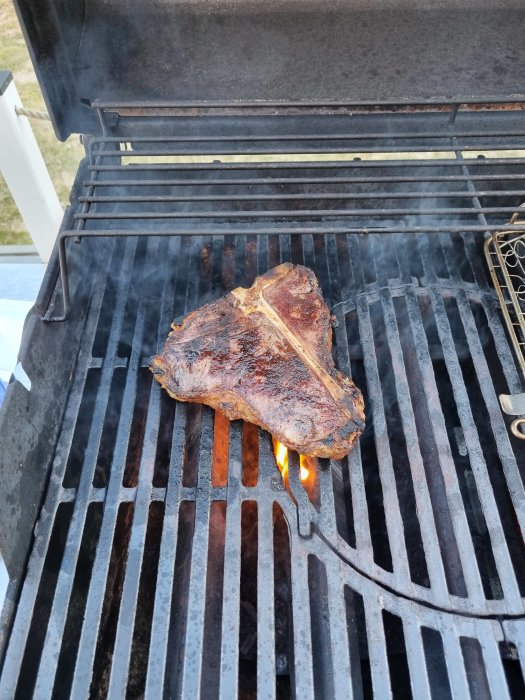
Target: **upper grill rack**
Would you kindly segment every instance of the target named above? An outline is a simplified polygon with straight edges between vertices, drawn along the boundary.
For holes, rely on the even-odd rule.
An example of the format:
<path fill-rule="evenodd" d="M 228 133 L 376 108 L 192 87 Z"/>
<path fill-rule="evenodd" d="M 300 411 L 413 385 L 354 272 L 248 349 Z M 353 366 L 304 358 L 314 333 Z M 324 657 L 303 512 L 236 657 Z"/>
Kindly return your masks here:
<path fill-rule="evenodd" d="M 525 130 L 519 103 L 508 104 L 501 113 L 486 107 L 443 103 L 427 114 L 372 114 L 298 115 L 220 117 L 203 108 L 206 116 L 195 117 L 166 115 L 165 107 L 97 106 L 105 136 L 88 140 L 89 175 L 75 215 L 76 228 L 60 232 L 59 248 L 65 306 L 64 315 L 55 317 L 48 311 L 47 320 L 67 318 L 70 304 L 66 254 L 66 239 L 80 236 L 134 235 L 153 232 L 163 235 L 279 233 L 447 233 L 504 231 L 525 196 L 523 153 Z"/>

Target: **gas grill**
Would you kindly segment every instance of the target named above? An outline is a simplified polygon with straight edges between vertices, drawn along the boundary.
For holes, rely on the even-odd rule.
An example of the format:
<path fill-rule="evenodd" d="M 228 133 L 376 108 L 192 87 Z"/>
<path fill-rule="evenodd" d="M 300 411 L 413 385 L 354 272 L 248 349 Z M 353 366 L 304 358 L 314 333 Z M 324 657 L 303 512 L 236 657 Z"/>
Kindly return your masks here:
<path fill-rule="evenodd" d="M 523 52 L 504 44 L 505 31 L 522 16 L 517 6 L 465 15 L 443 2 L 437 15 L 460 29 L 452 55 L 461 68 L 447 78 L 435 63 L 452 40 L 440 30 L 415 39 L 429 11 L 388 13 L 400 31 L 397 42 L 375 23 L 373 31 L 385 38 L 375 64 L 384 71 L 334 75 L 333 66 L 345 67 L 340 51 L 366 24 L 369 12 L 340 7 L 326 14 L 314 3 L 276 3 L 274 16 L 234 2 L 226 16 L 218 3 L 158 5 L 155 20 L 147 2 L 127 10 L 115 3 L 95 3 L 74 23 L 77 7 L 19 5 L 58 134 L 82 131 L 86 147 L 52 261 L 25 331 L 20 360 L 32 387 L 11 382 L 0 417 L 2 494 L 0 545 L 12 579 L 2 616 L 0 697 L 367 698 L 517 698 L 525 695 L 525 451 L 499 404 L 498 394 L 521 394 L 525 386 L 484 256 L 485 240 L 517 229 L 510 221 L 525 199 L 525 96 L 516 95 Z M 297 455 L 290 454 L 289 480 L 283 481 L 277 468 L 270 435 L 252 425 L 229 421 L 206 406 L 174 402 L 153 382 L 148 364 L 165 340 L 171 321 L 288 260 L 312 268 L 334 317 L 335 364 L 363 390 L 368 423 L 356 449 L 345 460 L 320 460 L 309 484 L 301 482 Z M 173 78 L 165 47 L 152 49 L 155 28 L 166 39 L 165 19 L 173 21 L 184 60 Z M 399 71 L 410 59 L 403 31 L 424 66 L 435 66 L 428 85 L 412 85 Z M 103 53 L 113 19 L 126 17 L 145 65 L 130 66 L 134 43 L 119 39 Z M 238 56 L 226 37 L 233 27 L 243 48 L 254 43 L 234 78 L 215 56 Z M 484 72 L 480 72 L 472 42 L 491 35 Z M 276 66 L 291 65 L 298 56 L 293 74 L 275 83 Z M 269 57 L 264 41 L 270 36 L 281 52 Z M 305 36 L 319 64 L 308 68 Z M 310 26 L 327 14 L 313 37 Z"/>

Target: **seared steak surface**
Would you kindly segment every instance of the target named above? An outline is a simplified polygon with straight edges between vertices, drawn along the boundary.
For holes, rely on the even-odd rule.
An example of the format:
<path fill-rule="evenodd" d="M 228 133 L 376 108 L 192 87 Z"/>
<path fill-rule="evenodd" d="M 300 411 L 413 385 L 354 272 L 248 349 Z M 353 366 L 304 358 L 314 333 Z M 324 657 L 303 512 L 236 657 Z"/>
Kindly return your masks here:
<path fill-rule="evenodd" d="M 151 368 L 157 381 L 177 400 L 204 403 L 222 412 L 231 419 L 242 419 L 263 427 L 287 447 L 302 454 L 327 458 L 341 458 L 351 450 L 365 425 L 362 394 L 351 380 L 336 369 L 331 355 L 332 335 L 330 311 L 324 301 L 314 273 L 306 267 L 285 263 L 256 278 L 251 288 L 235 288 L 231 293 L 188 314 L 179 325 L 174 324 L 161 354 L 153 358 Z"/>

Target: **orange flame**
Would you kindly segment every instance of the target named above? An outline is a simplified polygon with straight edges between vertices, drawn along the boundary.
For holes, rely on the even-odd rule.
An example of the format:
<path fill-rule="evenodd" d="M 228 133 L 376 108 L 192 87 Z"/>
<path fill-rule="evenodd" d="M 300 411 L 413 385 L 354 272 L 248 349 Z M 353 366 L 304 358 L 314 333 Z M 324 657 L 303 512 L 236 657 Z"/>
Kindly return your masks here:
<path fill-rule="evenodd" d="M 288 450 L 286 446 L 274 439 L 273 442 L 274 450 L 276 461 L 282 476 L 284 480 L 288 474 Z M 308 480 L 310 474 L 309 470 L 306 466 L 306 456 L 300 455 L 300 477 L 302 481 Z"/>

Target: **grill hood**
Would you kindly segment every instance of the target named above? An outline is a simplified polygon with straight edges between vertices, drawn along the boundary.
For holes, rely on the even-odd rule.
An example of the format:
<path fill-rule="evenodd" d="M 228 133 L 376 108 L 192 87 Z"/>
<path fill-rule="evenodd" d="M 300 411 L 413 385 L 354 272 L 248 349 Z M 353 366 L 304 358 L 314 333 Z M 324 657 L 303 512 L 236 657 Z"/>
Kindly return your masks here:
<path fill-rule="evenodd" d="M 64 140 L 71 132 L 97 133 L 100 128 L 89 106 L 96 100 L 112 103 L 181 101 L 186 103 L 219 102 L 260 102 L 271 104 L 287 101 L 311 104 L 404 101 L 420 102 L 442 98 L 469 101 L 504 100 L 525 94 L 525 47 L 519 29 L 525 19 L 525 7 L 521 0 L 439 0 L 434 2 L 415 0 L 343 0 L 327 3 L 322 0 L 228 0 L 178 0 L 16 0 L 17 9 L 57 135 Z"/>

